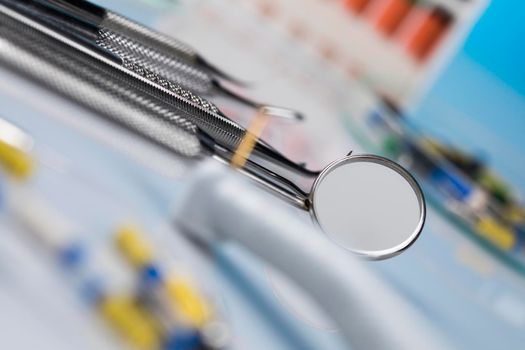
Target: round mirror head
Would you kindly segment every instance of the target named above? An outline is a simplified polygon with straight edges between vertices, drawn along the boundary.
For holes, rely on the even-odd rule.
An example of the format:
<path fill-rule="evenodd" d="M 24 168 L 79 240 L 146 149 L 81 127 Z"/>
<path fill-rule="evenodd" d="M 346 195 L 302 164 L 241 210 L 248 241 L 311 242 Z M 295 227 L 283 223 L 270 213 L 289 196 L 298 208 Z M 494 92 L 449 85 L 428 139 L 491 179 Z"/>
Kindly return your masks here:
<path fill-rule="evenodd" d="M 385 259 L 398 254 L 408 247 L 417 239 L 424 225 L 426 210 L 423 194 L 415 179 L 401 166 L 385 158 L 371 155 L 358 155 L 346 157 L 331 164 L 323 170 L 313 185 L 310 197 L 310 211 L 320 227 L 333 241 L 355 253 L 371 259 Z"/>

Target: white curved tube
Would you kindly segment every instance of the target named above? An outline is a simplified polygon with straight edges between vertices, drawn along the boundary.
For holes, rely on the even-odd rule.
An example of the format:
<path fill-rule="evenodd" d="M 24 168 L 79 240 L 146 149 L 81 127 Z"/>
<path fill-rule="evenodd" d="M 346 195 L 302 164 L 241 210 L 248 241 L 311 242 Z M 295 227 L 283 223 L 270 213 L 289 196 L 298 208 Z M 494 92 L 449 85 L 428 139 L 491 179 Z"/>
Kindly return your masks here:
<path fill-rule="evenodd" d="M 444 349 L 442 342 L 426 325 L 426 321 L 409 305 L 389 287 L 379 279 L 360 261 L 345 250 L 332 243 L 321 233 L 290 214 L 288 207 L 222 165 L 208 162 L 197 171 L 184 200 L 177 213 L 177 222 L 188 233 L 209 244 L 222 240 L 229 240 L 237 242 L 292 278 L 320 304 L 339 326 L 344 336 L 353 349 L 381 350 Z"/>

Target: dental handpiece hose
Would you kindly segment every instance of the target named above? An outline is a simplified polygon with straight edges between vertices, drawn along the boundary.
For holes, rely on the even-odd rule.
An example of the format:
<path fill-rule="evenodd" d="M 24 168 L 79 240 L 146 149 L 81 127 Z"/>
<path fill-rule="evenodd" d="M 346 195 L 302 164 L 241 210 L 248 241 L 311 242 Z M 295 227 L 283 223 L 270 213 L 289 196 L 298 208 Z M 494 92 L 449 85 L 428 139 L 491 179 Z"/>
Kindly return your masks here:
<path fill-rule="evenodd" d="M 382 350 L 441 349 L 445 348 L 441 338 L 431 330 L 426 320 L 403 299 L 366 267 L 365 263 L 360 261 L 349 252 L 329 241 L 326 236 L 290 213 L 290 209 L 266 193 L 255 187 L 225 166 L 208 162 L 197 171 L 176 216 L 176 222 L 185 233 L 202 242 L 211 245 L 225 241 L 236 242 L 292 278 L 318 302 L 339 326 L 343 336 L 354 350 Z"/>

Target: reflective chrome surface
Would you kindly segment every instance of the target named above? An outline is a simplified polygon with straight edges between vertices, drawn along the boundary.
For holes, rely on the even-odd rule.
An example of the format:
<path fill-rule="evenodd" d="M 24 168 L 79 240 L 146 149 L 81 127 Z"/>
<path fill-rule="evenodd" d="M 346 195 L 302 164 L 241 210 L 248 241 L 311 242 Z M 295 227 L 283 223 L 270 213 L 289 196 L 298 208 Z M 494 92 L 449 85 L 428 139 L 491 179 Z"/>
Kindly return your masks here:
<path fill-rule="evenodd" d="M 371 155 L 355 155 L 334 162 L 324 169 L 313 185 L 309 198 L 310 211 L 315 221 L 331 240 L 358 255 L 375 260 L 388 258 L 398 254 L 411 245 L 419 237 L 425 221 L 426 209 L 423 194 L 415 179 L 401 166 L 385 158 Z"/>

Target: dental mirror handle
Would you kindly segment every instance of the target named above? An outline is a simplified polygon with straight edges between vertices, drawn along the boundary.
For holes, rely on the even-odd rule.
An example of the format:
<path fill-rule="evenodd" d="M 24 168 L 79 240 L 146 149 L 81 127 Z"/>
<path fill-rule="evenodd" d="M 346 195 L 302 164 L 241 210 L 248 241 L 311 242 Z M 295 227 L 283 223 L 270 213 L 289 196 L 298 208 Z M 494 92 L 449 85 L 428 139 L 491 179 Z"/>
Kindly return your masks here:
<path fill-rule="evenodd" d="M 176 221 L 185 232 L 195 239 L 210 245 L 226 240 L 234 241 L 285 273 L 307 291 L 327 312 L 339 326 L 344 337 L 353 349 L 379 350 L 388 349 L 400 350 L 411 349 L 443 349 L 442 340 L 427 327 L 426 323 L 416 311 L 348 252 L 337 246 L 313 228 L 289 213 L 289 208 L 264 192 L 259 191 L 243 178 L 217 163 L 207 162 L 194 175 L 192 181 L 176 215 Z"/>

